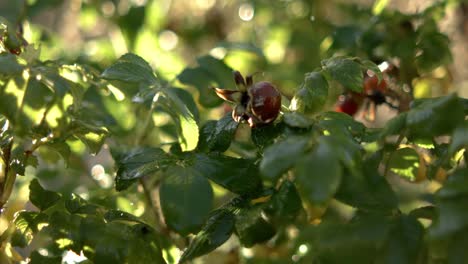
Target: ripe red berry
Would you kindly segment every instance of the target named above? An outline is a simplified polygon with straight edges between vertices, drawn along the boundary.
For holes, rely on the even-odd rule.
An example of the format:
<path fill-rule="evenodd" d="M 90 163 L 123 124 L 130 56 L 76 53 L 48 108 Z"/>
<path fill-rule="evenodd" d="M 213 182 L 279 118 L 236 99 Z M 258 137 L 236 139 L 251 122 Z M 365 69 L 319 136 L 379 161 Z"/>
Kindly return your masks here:
<path fill-rule="evenodd" d="M 279 114 L 281 106 L 281 94 L 270 82 L 260 82 L 253 84 L 252 76 L 247 76 L 246 80 L 238 71 L 233 71 L 235 84 L 239 86 L 240 90 L 229 90 L 214 88 L 217 95 L 221 98 L 226 101 L 232 102 L 236 104 L 232 113 L 233 119 L 237 122 L 248 122 L 251 127 L 268 124 L 274 121 Z"/>
<path fill-rule="evenodd" d="M 370 94 L 374 92 L 374 91 L 378 91 L 383 93 L 385 92 L 387 88 L 387 84 L 385 80 L 383 78 L 379 83 L 378 77 L 375 75 L 371 75 L 373 76 L 366 75 L 364 79 L 364 91 L 365 93 Z"/>
<path fill-rule="evenodd" d="M 253 115 L 261 121 L 261 123 L 267 124 L 270 123 L 276 119 L 280 111 L 281 105 L 281 95 L 277 89 L 269 82 L 258 82 L 249 88 L 248 91 L 250 99 L 248 107 Z"/>
<path fill-rule="evenodd" d="M 335 111 L 345 113 L 351 116 L 352 116 L 358 111 L 359 107 L 359 105 L 352 96 L 348 95 L 340 95 L 338 102 L 335 108 Z"/>

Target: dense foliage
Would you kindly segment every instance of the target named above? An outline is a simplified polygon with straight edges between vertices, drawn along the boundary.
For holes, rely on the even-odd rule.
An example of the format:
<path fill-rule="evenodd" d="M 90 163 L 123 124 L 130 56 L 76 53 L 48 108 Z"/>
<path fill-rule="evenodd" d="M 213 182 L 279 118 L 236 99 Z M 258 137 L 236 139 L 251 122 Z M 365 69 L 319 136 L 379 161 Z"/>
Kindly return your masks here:
<path fill-rule="evenodd" d="M 6 223 L 2 231 L 0 263 L 13 263 L 28 258 L 31 263 L 61 263 L 71 252 L 81 256 L 81 263 L 185 263 L 202 256 L 209 262 L 212 255 L 220 263 L 461 263 L 467 260 L 468 232 L 468 152 L 468 101 L 451 92 L 435 97 L 417 98 L 415 80 L 447 65 L 451 58 L 448 38 L 438 30 L 436 22 L 448 3 L 432 5 L 419 14 L 404 14 L 374 6 L 374 10 L 346 8 L 356 20 L 354 25 L 333 25 L 318 20 L 323 30 L 314 36 L 301 17 L 289 20 L 292 47 L 301 59 L 283 64 L 269 63 L 262 49 L 250 44 L 221 42 L 224 49 L 240 49 L 258 56 L 266 71 L 279 72 L 274 78 L 303 78 L 289 89 L 287 81 L 277 81 L 283 96 L 281 113 L 274 123 L 253 127 L 233 121 L 231 111 L 210 87 L 234 89 L 233 65 L 213 54 L 197 57 L 195 66 L 183 68 L 174 79 L 169 79 L 145 59 L 131 52 L 103 65 L 91 58 L 50 60 L 42 57 L 40 48 L 25 41 L 21 28 L 24 18 L 0 17 L 0 203 Z M 145 24 L 137 18 L 149 6 L 133 6 L 126 16 L 112 17 L 133 47 L 136 36 L 129 28 Z M 353 98 L 365 114 L 364 118 L 345 110 L 331 111 L 340 93 L 343 98 Z M 369 118 L 375 109 L 384 109 L 393 117 L 378 128 L 373 125 L 380 116 Z M 387 85 L 383 88 L 366 88 L 364 82 L 372 76 Z M 268 1 L 255 1 L 259 10 L 274 10 Z M 16 203 L 24 193 L 29 193 L 27 205 Z M 36 3 L 27 7 L 33 12 L 46 7 Z M 383 61 L 395 68 L 387 71 L 382 68 Z M 265 80 L 265 76 L 253 75 L 254 82 Z M 96 7 L 91 2 L 81 8 L 91 10 Z M 310 52 L 322 53 L 320 57 L 307 57 Z"/>

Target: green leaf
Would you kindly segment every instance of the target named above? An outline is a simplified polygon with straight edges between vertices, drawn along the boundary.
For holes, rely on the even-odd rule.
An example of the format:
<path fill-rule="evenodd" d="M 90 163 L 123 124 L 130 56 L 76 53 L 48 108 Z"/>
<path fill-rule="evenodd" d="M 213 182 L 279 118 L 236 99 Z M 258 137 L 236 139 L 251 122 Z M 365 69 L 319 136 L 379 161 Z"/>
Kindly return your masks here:
<path fill-rule="evenodd" d="M 392 221 L 389 235 L 385 244 L 379 253 L 378 260 L 375 262 L 382 263 L 416 263 L 418 262 L 423 245 L 423 238 L 425 231 L 422 225 L 414 217 L 403 215 L 398 217 Z"/>
<path fill-rule="evenodd" d="M 19 212 L 16 216 L 14 221 L 16 228 L 15 232 L 14 232 L 11 240 L 12 246 L 24 248 L 32 241 L 33 237 L 39 230 L 39 225 L 48 222 L 48 217 L 46 214 L 39 212 L 30 212 L 25 211 Z"/>
<path fill-rule="evenodd" d="M 295 167 L 296 180 L 300 190 L 304 192 L 306 198 L 311 202 L 317 204 L 323 204 L 333 197 L 340 185 L 342 174 L 342 167 L 334 149 L 328 138 L 323 137 L 318 139 L 318 146 L 310 153 L 305 154 L 298 162 Z"/>
<path fill-rule="evenodd" d="M 141 219 L 129 213 L 123 211 L 117 210 L 110 210 L 106 212 L 104 216 L 105 220 L 109 222 L 116 221 L 125 221 L 134 222 L 138 223 L 145 224 Z"/>
<path fill-rule="evenodd" d="M 465 120 L 462 125 L 455 129 L 449 147 L 448 151 L 449 155 L 453 155 L 459 150 L 463 148 L 468 149 L 468 121 Z"/>
<path fill-rule="evenodd" d="M 452 59 L 452 55 L 450 49 L 450 42 L 449 38 L 445 35 L 439 32 L 428 32 L 420 35 L 420 40 L 417 45 L 420 50 L 420 54 L 416 58 L 416 63 L 420 70 L 424 72 L 429 72 L 434 69 L 442 65 L 449 63 Z"/>
<path fill-rule="evenodd" d="M 215 153 L 205 154 L 195 154 L 192 169 L 201 175 L 224 187 L 225 188 L 230 191 L 242 195 L 253 195 L 262 189 L 262 183 L 259 174 L 258 169 L 253 160 L 243 159 L 230 157 Z"/>
<path fill-rule="evenodd" d="M 60 98 L 63 98 L 65 94 L 69 91 L 72 85 L 71 81 L 70 81 L 66 79 L 61 76 L 56 72 L 58 70 L 51 68 L 47 67 L 41 67 L 37 70 L 40 72 L 41 78 L 41 82 L 51 90 L 54 91 L 55 95 Z"/>
<path fill-rule="evenodd" d="M 158 83 L 156 76 L 155 76 L 151 67 L 145 60 L 140 57 L 136 55 L 131 53 L 127 53 L 121 57 L 112 65 L 106 69 L 104 71 L 101 76 L 103 79 L 120 81 L 134 83 L 140 83 L 148 85 L 154 85 Z"/>
<path fill-rule="evenodd" d="M 215 84 L 219 87 L 224 88 L 229 88 L 234 86 L 234 83 L 231 69 L 221 60 L 216 59 L 210 56 L 204 56 L 197 59 L 199 66 L 194 68 L 187 68 L 181 73 L 177 77 L 182 83 L 195 86 L 200 91 L 199 100 L 202 105 L 206 107 L 213 107 L 221 104 L 222 100 L 216 96 L 215 92 L 209 88 Z"/>
<path fill-rule="evenodd" d="M 377 65 L 373 62 L 369 60 L 366 60 L 358 59 L 358 62 L 362 65 L 362 69 L 363 71 L 370 70 L 376 74 L 379 82 L 383 79 L 383 76 L 381 71 Z"/>
<path fill-rule="evenodd" d="M 434 136 L 438 136 L 450 133 L 460 124 L 464 121 L 464 112 L 463 105 L 455 93 L 447 96 L 437 98 L 433 98 L 421 101 L 418 105 L 407 113 L 406 124 L 410 130 L 411 134 L 415 137 L 424 137 L 429 138 Z"/>
<path fill-rule="evenodd" d="M 276 231 L 273 226 L 262 217 L 262 206 L 254 206 L 252 207 L 241 208 L 235 218 L 235 232 L 243 246 L 248 248 L 253 246 L 256 244 L 265 242 L 272 238 L 275 235 Z"/>
<path fill-rule="evenodd" d="M 298 128 L 310 128 L 312 125 L 312 121 L 305 116 L 296 112 L 291 112 L 293 113 L 284 113 L 284 121 L 288 126 Z"/>
<path fill-rule="evenodd" d="M 401 113 L 387 122 L 387 123 L 381 132 L 380 135 L 382 138 L 393 135 L 398 135 L 402 133 L 404 128 L 406 127 L 406 121 L 407 113 Z"/>
<path fill-rule="evenodd" d="M 380 151 L 364 159 L 361 170 L 354 170 L 353 173 L 346 171 L 342 178 L 342 182 L 336 195 L 336 199 L 357 208 L 368 211 L 380 211 L 388 212 L 396 209 L 398 205 L 398 201 L 396 195 L 385 178 L 380 175 L 378 169 L 382 159 L 382 152 Z"/>
<path fill-rule="evenodd" d="M 57 203 L 60 199 L 61 195 L 55 192 L 46 190 L 40 185 L 37 179 L 33 179 L 30 184 L 29 187 L 30 192 L 29 197 L 29 201 L 37 207 L 42 211 L 43 211 Z"/>
<path fill-rule="evenodd" d="M 223 101 L 215 93 L 210 87 L 214 81 L 212 80 L 212 76 L 208 73 L 199 67 L 195 68 L 187 68 L 182 71 L 177 77 L 181 83 L 194 86 L 199 91 L 199 95 L 198 100 L 202 106 L 207 107 L 212 107 L 219 106 Z"/>
<path fill-rule="evenodd" d="M 164 215 L 165 221 L 168 226 L 175 231 L 183 235 L 198 231 L 207 215 L 212 208 L 213 198 L 213 192 L 208 180 L 200 175 L 200 172 L 190 167 L 171 166 L 165 174 L 167 175 L 160 187 L 160 194 L 161 208 Z"/>
<path fill-rule="evenodd" d="M 96 243 L 94 259 L 93 258 L 94 263 L 152 263 L 161 264 L 165 263 L 161 253 L 160 249 L 156 240 L 156 236 L 154 232 L 146 226 L 139 224 L 131 226 L 118 222 L 111 222 L 106 225 L 99 239 Z"/>
<path fill-rule="evenodd" d="M 194 238 L 190 243 L 188 247 L 184 252 L 180 259 L 179 263 L 183 263 L 190 260 L 202 255 L 206 254 L 212 251 L 221 245 L 227 240 L 229 239 L 234 230 L 235 218 L 234 214 L 230 210 L 222 208 L 212 212 L 209 217 L 202 229 Z"/>
<path fill-rule="evenodd" d="M 265 213 L 271 218 L 274 223 L 278 222 L 280 224 L 290 224 L 298 215 L 303 209 L 302 204 L 301 198 L 294 184 L 290 181 L 286 179 L 280 187 L 272 196 L 264 209 Z"/>
<path fill-rule="evenodd" d="M 418 153 L 412 148 L 401 148 L 392 153 L 389 161 L 388 165 L 391 171 L 397 174 L 402 177 L 406 178 L 411 181 L 415 180 L 418 174 L 418 169 L 420 165 L 420 161 Z"/>
<path fill-rule="evenodd" d="M 105 140 L 107 136 L 105 133 L 101 133 L 89 132 L 88 133 L 84 133 L 76 134 L 74 135 L 81 140 L 89 149 L 90 153 L 95 155 L 100 151 L 102 146 L 105 142 Z"/>
<path fill-rule="evenodd" d="M 331 76 L 331 78 L 337 81 L 346 88 L 351 90 L 355 92 L 362 92 L 363 88 L 363 74 L 360 65 L 352 59 L 344 57 L 335 57 L 330 59 L 322 61 L 322 65 L 324 70 Z"/>
<path fill-rule="evenodd" d="M 8 53 L 4 53 L 0 54 L 0 76 L 5 77 L 10 77 L 14 76 L 19 75 L 22 73 L 24 67 L 20 64 L 19 63 L 16 56 L 12 54 Z"/>
<path fill-rule="evenodd" d="M 217 151 L 222 152 L 226 151 L 229 147 L 237 129 L 238 123 L 233 120 L 231 114 L 229 113 L 224 116 L 224 117 L 217 121 L 208 121 L 201 129 L 200 133 L 200 137 L 197 148 L 202 151 Z"/>
<path fill-rule="evenodd" d="M 37 110 L 41 109 L 42 107 L 46 107 L 53 99 L 53 94 L 51 90 L 45 85 L 41 82 L 34 78 L 29 78 L 23 100 L 23 103 Z"/>
<path fill-rule="evenodd" d="M 167 167 L 175 162 L 175 159 L 161 149 L 157 148 L 139 148 L 123 153 L 113 150 L 111 152 L 116 162 L 117 171 L 116 182 L 116 189 L 120 191 L 128 188 L 130 182 L 144 176 L 153 174 Z"/>
<path fill-rule="evenodd" d="M 198 129 L 198 125 L 195 119 L 193 114 L 184 103 L 177 95 L 173 90 L 168 89 L 163 93 L 167 96 L 164 98 L 168 100 L 165 103 L 166 109 L 172 117 L 176 125 L 178 133 L 179 142 L 181 145 L 183 151 L 189 151 L 195 149 L 197 145 L 199 132 Z"/>
<path fill-rule="evenodd" d="M 308 263 L 374 263 L 379 248 L 384 242 L 390 230 L 390 221 L 382 215 L 368 215 L 364 214 L 353 218 L 351 222 L 347 223 L 335 222 L 331 221 L 323 222 L 317 226 L 310 225 L 301 232 L 297 243 L 310 245 L 309 256 Z"/>
<path fill-rule="evenodd" d="M 266 147 L 273 144 L 273 143 L 279 136 L 283 134 L 285 127 L 284 122 L 279 122 L 281 123 L 277 123 L 271 124 L 267 126 L 261 126 L 251 129 L 251 138 L 253 142 L 257 147 L 258 148 L 262 150 Z"/>
<path fill-rule="evenodd" d="M 294 96 L 291 102 L 290 106 L 290 110 L 305 113 L 313 113 L 322 110 L 327 100 L 328 96 L 328 92 L 329 86 L 327 81 L 323 75 L 319 72 L 312 72 L 306 74 L 304 82 L 298 91 Z"/>
<path fill-rule="evenodd" d="M 298 137 L 292 136 L 284 140 L 268 147 L 264 150 L 264 155 L 260 163 L 260 171 L 265 178 L 274 182 L 279 177 L 290 169 L 304 153 L 308 146 L 308 138 L 304 137 Z"/>
<path fill-rule="evenodd" d="M 65 208 L 72 214 L 83 214 L 94 215 L 99 213 L 99 206 L 92 204 L 88 203 L 86 200 L 75 194 L 71 194 L 69 198 L 65 200 Z"/>
<path fill-rule="evenodd" d="M 432 238 L 442 238 L 456 233 L 468 227 L 468 168 L 460 168 L 451 175 L 450 174 L 445 184 L 436 194 L 437 217 L 433 224 L 429 229 L 429 233 Z"/>
<path fill-rule="evenodd" d="M 200 117 L 200 116 L 198 108 L 191 93 L 188 91 L 184 89 L 171 87 L 172 88 L 169 88 L 177 98 L 179 98 L 182 103 L 186 106 L 188 110 L 193 116 L 193 117 L 198 124 Z"/>
<path fill-rule="evenodd" d="M 350 116 L 344 113 L 338 112 L 334 112 L 330 111 L 322 113 L 318 116 L 319 121 L 318 126 L 327 131 L 331 134 L 335 134 L 336 135 L 341 134 L 348 138 L 349 137 L 358 136 L 362 136 L 365 132 L 366 128 L 363 124 L 355 120 Z"/>

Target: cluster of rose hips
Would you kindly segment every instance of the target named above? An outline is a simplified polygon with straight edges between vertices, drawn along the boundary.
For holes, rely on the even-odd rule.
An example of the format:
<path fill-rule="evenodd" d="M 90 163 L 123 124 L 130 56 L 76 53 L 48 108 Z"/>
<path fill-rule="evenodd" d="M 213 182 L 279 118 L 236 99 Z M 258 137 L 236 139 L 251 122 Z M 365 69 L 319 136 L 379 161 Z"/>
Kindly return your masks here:
<path fill-rule="evenodd" d="M 214 88 L 217 95 L 224 100 L 235 104 L 232 114 L 233 119 L 237 122 L 247 122 L 251 128 L 268 124 L 273 122 L 279 114 L 281 106 L 281 93 L 269 82 L 264 81 L 253 83 L 253 76 L 249 75 L 244 78 L 239 71 L 233 71 L 234 79 L 238 90 L 233 90 Z"/>
<path fill-rule="evenodd" d="M 363 93 L 358 93 L 349 91 L 339 96 L 338 100 L 335 107 L 335 111 L 345 113 L 353 117 L 364 104 L 364 108 L 362 113 L 365 118 L 370 121 L 374 121 L 375 115 L 376 107 L 384 104 L 393 109 L 397 109 L 399 108 L 389 101 L 393 100 L 397 97 L 393 91 L 389 87 L 390 78 L 393 78 L 397 73 L 397 68 L 393 65 L 385 62 L 378 66 L 380 67 L 383 74 L 383 79 L 379 81 L 378 77 L 373 71 L 369 70 L 365 73 L 363 84 Z"/>

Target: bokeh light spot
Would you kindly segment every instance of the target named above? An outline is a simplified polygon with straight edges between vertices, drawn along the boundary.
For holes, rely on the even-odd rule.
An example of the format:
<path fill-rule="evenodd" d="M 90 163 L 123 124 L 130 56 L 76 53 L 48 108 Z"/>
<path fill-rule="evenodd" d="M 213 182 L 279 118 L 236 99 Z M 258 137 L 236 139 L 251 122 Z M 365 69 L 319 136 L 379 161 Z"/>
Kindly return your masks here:
<path fill-rule="evenodd" d="M 240 18 L 244 21 L 249 21 L 253 19 L 255 11 L 254 12 L 254 7 L 250 4 L 248 3 L 244 3 L 246 4 L 242 4 L 239 8 L 239 12 L 238 13 Z"/>

